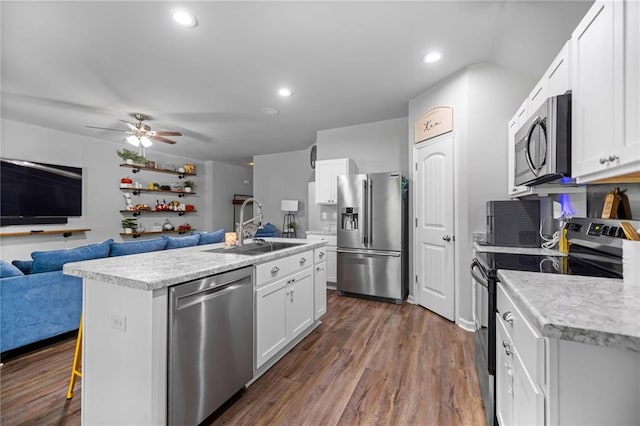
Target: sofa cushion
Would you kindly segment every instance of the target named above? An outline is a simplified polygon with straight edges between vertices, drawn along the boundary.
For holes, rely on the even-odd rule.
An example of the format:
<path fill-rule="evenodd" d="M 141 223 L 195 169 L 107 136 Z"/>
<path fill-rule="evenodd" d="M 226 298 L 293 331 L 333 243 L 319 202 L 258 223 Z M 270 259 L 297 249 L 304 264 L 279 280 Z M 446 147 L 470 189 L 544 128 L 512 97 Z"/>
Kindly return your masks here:
<path fill-rule="evenodd" d="M 199 234 L 200 238 L 199 239 L 199 245 L 209 244 L 223 242 L 225 234 L 225 229 L 221 229 L 216 231 L 206 232 L 193 233 L 193 235 Z"/>
<path fill-rule="evenodd" d="M 141 241 L 127 242 L 121 243 L 115 242 L 111 244 L 110 251 L 110 256 L 114 257 L 118 256 L 134 254 L 149 252 L 163 250 L 167 244 L 167 240 L 163 238 L 156 238 Z"/>
<path fill-rule="evenodd" d="M 103 258 L 109 255 L 110 246 L 113 241 L 111 238 L 101 243 L 87 245 L 71 249 L 62 250 L 40 251 L 34 251 L 31 255 L 34 261 L 33 264 L 31 274 L 61 270 L 64 264 L 67 263 L 93 259 Z"/>
<path fill-rule="evenodd" d="M 167 240 L 167 244 L 165 248 L 167 250 L 171 249 L 187 247 L 194 246 L 198 245 L 200 235 L 196 234 L 197 235 L 193 235 L 181 237 L 175 237 L 163 236 L 161 237 Z"/>
<path fill-rule="evenodd" d="M 31 273 L 33 262 L 33 260 L 14 260 L 10 263 L 15 266 L 22 271 L 23 274 L 27 275 Z"/>
<path fill-rule="evenodd" d="M 11 277 L 20 276 L 24 275 L 22 271 L 18 268 L 10 263 L 4 260 L 0 260 L 0 278 L 6 278 Z"/>

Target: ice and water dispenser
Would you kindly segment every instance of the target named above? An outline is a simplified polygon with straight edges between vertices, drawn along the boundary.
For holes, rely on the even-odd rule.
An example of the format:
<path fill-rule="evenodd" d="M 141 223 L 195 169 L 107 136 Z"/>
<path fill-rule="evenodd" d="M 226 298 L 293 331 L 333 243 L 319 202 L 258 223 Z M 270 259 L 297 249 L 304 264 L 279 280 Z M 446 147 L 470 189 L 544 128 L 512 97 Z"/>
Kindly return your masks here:
<path fill-rule="evenodd" d="M 358 230 L 358 208 L 350 207 L 346 207 L 341 209 L 341 230 Z"/>

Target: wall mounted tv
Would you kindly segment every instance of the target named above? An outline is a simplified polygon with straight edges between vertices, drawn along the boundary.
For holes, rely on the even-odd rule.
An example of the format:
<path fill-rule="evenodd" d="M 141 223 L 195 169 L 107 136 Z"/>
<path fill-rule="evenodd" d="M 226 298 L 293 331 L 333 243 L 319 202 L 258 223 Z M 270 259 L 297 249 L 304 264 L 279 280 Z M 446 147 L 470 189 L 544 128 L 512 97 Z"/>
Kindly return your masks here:
<path fill-rule="evenodd" d="M 82 216 L 82 168 L 50 164 L 14 159 L 0 158 L 0 213 L 2 226 L 24 224 L 52 224 L 67 223 L 67 217 Z"/>

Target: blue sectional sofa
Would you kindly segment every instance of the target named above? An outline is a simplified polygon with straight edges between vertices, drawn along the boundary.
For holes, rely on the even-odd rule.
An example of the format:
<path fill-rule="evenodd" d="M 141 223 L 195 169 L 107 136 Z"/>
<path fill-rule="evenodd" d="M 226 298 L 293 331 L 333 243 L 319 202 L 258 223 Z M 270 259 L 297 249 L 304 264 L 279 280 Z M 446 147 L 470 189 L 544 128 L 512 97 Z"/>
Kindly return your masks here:
<path fill-rule="evenodd" d="M 224 229 L 212 232 L 200 232 L 181 237 L 163 237 L 139 241 L 118 243 L 110 239 L 101 243 L 88 245 L 66 250 L 36 251 L 31 254 L 32 260 L 26 261 L 15 260 L 11 263 L 0 259 L 0 352 L 3 353 L 78 329 L 82 308 L 82 279 L 62 274 L 62 268 L 65 263 L 102 258 L 109 256 L 119 256 L 221 242 L 224 240 Z"/>

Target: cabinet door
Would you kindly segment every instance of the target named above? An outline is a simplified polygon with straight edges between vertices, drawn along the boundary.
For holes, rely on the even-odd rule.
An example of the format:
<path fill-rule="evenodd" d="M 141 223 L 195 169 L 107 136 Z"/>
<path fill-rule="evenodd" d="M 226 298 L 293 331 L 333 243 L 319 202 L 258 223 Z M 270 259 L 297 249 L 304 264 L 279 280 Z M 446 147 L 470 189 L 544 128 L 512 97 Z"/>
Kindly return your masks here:
<path fill-rule="evenodd" d="M 547 97 L 560 95 L 565 93 L 569 90 L 571 90 L 570 69 L 570 42 L 567 42 L 563 48 L 556 57 L 547 71 L 544 77 L 546 81 L 547 91 Z"/>
<path fill-rule="evenodd" d="M 540 81 L 536 85 L 532 91 L 529 96 L 529 103 L 530 115 L 534 114 L 538 109 L 545 101 L 549 95 L 549 90 L 547 78 L 545 74 Z"/>
<path fill-rule="evenodd" d="M 496 314 L 496 363 L 495 392 L 496 414 L 498 421 L 501 426 L 508 426 L 514 424 L 513 413 L 514 387 L 513 354 L 513 346 L 502 320 L 498 314 Z"/>
<path fill-rule="evenodd" d="M 516 131 L 524 124 L 529 117 L 528 115 L 529 111 L 528 106 L 529 100 L 528 97 L 518 109 L 516 115 L 517 118 Z"/>
<path fill-rule="evenodd" d="M 636 1 L 629 1 L 624 4 L 625 8 L 625 80 L 625 144 L 633 150 L 629 155 L 636 160 L 640 160 L 640 51 L 640 2 Z"/>
<path fill-rule="evenodd" d="M 615 24 L 617 17 L 616 9 L 622 6 L 616 6 L 614 1 L 597 1 L 587 13 L 572 34 L 572 52 L 571 79 L 573 87 L 572 101 L 573 105 L 572 112 L 573 151 L 572 166 L 573 175 L 579 177 L 615 166 L 616 161 L 609 161 L 609 156 L 615 156 L 614 147 L 621 143 L 623 123 L 622 98 L 622 88 L 623 76 L 620 41 L 616 33 Z"/>
<path fill-rule="evenodd" d="M 313 276 L 313 268 L 310 267 L 291 276 L 288 293 L 289 311 L 289 339 L 293 339 L 313 323 L 314 313 L 314 308 L 313 301 L 314 297 Z"/>
<path fill-rule="evenodd" d="M 518 425 L 544 425 L 544 397 L 542 392 L 539 388 L 533 381 L 524 367 L 518 355 L 514 354 L 513 358 L 514 370 L 514 388 L 513 411 L 513 424 Z"/>
<path fill-rule="evenodd" d="M 260 367 L 288 343 L 287 310 L 289 299 L 289 288 L 287 279 L 283 279 L 265 286 L 256 290 L 256 368 Z"/>
<path fill-rule="evenodd" d="M 333 174 L 332 178 L 333 182 L 332 187 L 332 197 L 333 203 L 337 203 L 337 177 L 341 175 L 347 175 L 350 173 L 349 166 L 349 159 L 346 158 L 342 159 L 337 159 L 332 161 L 333 168 L 332 172 Z"/>
<path fill-rule="evenodd" d="M 316 162 L 316 203 L 325 204 L 329 203 L 332 198 L 332 165 L 331 160 L 320 160 Z"/>
<path fill-rule="evenodd" d="M 326 280 L 333 283 L 337 283 L 337 248 L 333 246 L 327 246 L 327 253 L 326 276 Z"/>
<path fill-rule="evenodd" d="M 314 270 L 314 320 L 317 320 L 326 313 L 326 276 L 327 278 L 326 269 L 326 262 L 322 262 L 315 265 Z"/>

